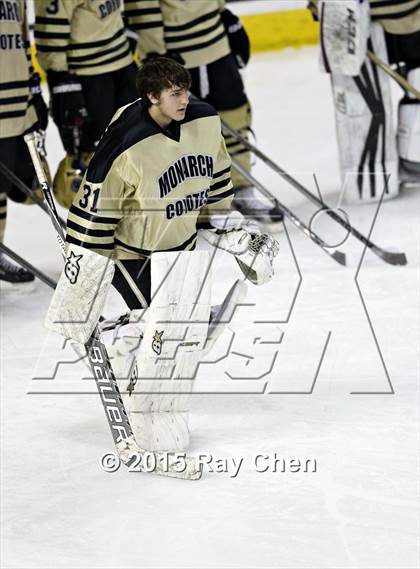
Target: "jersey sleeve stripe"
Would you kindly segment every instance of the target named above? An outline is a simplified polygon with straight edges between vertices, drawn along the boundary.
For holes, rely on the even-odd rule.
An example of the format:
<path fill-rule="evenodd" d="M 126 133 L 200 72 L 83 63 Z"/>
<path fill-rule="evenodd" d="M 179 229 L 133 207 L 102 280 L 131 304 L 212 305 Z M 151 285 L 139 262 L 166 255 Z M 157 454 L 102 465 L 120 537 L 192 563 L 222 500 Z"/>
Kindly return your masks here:
<path fill-rule="evenodd" d="M 382 20 L 389 19 L 401 19 L 415 12 L 419 9 L 419 5 L 416 5 L 404 11 L 390 13 L 377 15 L 375 13 L 373 7 L 372 8 L 372 19 L 378 19 Z"/>
<path fill-rule="evenodd" d="M 225 32 L 224 30 L 219 34 L 211 39 L 201 43 L 188 46 L 176 46 L 177 50 L 181 51 L 181 53 L 185 53 L 197 50 L 203 49 L 212 45 L 225 37 Z M 172 44 L 176 42 L 169 42 L 168 40 L 168 45 L 175 48 Z"/>
<path fill-rule="evenodd" d="M 201 16 L 184 24 L 180 25 L 165 25 L 164 27 L 165 31 L 171 32 L 175 32 L 187 30 L 220 14 L 218 9 Z"/>
<path fill-rule="evenodd" d="M 23 88 L 27 88 L 29 83 L 28 80 L 21 80 L 23 81 L 18 81 L 4 82 L 0 83 L 0 90 L 18 89 Z"/>
<path fill-rule="evenodd" d="M 35 30 L 34 33 L 34 37 L 37 39 L 61 39 L 68 40 L 70 37 L 70 33 L 66 32 L 67 33 L 51 32 L 45 32 L 37 30 Z"/>
<path fill-rule="evenodd" d="M 42 24 L 46 25 L 69 26 L 69 21 L 65 18 L 55 18 L 49 17 L 37 16 L 36 19 L 36 25 L 42 25 Z"/>
<path fill-rule="evenodd" d="M 227 186 L 231 183 L 231 181 L 230 177 L 215 183 L 210 186 L 210 192 L 215 192 L 221 189 L 221 188 L 225 188 Z"/>
<path fill-rule="evenodd" d="M 73 244 L 78 245 L 85 248 L 99 250 L 101 249 L 106 250 L 113 250 L 114 248 L 114 243 L 94 243 L 82 241 L 71 236 L 72 235 L 67 235 L 66 237 L 66 241 Z"/>
<path fill-rule="evenodd" d="M 127 43 L 127 46 L 125 50 L 112 57 L 102 60 L 96 63 L 86 63 L 81 64 L 75 63 L 69 64 L 69 69 L 81 69 L 85 67 L 93 68 L 114 62 L 124 57 L 130 53 L 130 47 Z"/>
<path fill-rule="evenodd" d="M 22 110 L 12 111 L 0 113 L 0 119 L 4 119 L 15 118 L 21 117 L 26 115 L 26 108 Z"/>
<path fill-rule="evenodd" d="M 67 229 L 71 229 L 81 234 L 93 237 L 113 237 L 115 230 L 113 229 L 109 229 L 105 230 L 101 229 L 94 229 L 82 226 L 76 223 L 71 220 L 67 220 Z"/>
<path fill-rule="evenodd" d="M 125 10 L 125 16 L 129 18 L 139 16 L 155 14 L 160 14 L 161 12 L 160 8 L 142 8 L 138 9 L 131 9 Z"/>
<path fill-rule="evenodd" d="M 67 45 L 61 46 L 57 46 L 45 45 L 45 46 L 37 44 L 37 48 L 36 48 L 38 52 L 46 52 L 44 53 L 53 52 L 60 52 L 67 51 L 68 47 Z"/>
<path fill-rule="evenodd" d="M 126 38 L 123 38 L 121 42 L 115 46 L 108 49 L 96 53 L 79 56 L 70 56 L 66 58 L 69 63 L 73 63 L 91 61 L 115 52 L 124 47 L 128 46 Z"/>
<path fill-rule="evenodd" d="M 99 40 L 94 42 L 89 42 L 70 44 L 68 48 L 74 50 L 83 49 L 90 49 L 96 47 L 101 47 L 111 43 L 113 41 L 122 35 L 124 35 L 124 28 L 120 28 L 114 35 L 109 38 L 103 40 Z"/>
<path fill-rule="evenodd" d="M 215 203 L 227 197 L 228 197 L 234 193 L 234 189 L 232 185 L 232 187 L 226 191 L 219 194 L 213 196 L 213 195 L 208 197 L 208 204 Z"/>
<path fill-rule="evenodd" d="M 177 42 L 186 41 L 202 37 L 214 31 L 219 28 L 222 24 L 220 17 L 218 20 L 207 28 L 194 32 L 188 34 L 176 35 L 169 35 L 165 34 L 165 40 L 169 42 Z"/>
<path fill-rule="evenodd" d="M 26 103 L 29 97 L 25 96 L 18 96 L 14 97 L 0 98 L 0 105 L 5 105 L 17 103 Z"/>
<path fill-rule="evenodd" d="M 81 218 L 85 219 L 91 223 L 112 224 L 116 224 L 120 221 L 120 217 L 117 218 L 113 217 L 105 217 L 97 216 L 93 214 L 90 214 L 80 209 L 76 205 L 72 205 L 69 213 Z M 116 211 L 115 209 L 111 211 Z"/>
<path fill-rule="evenodd" d="M 229 167 L 225 169 L 220 171 L 213 174 L 213 179 L 218 178 L 228 173 L 230 174 L 231 169 L 230 165 Z"/>

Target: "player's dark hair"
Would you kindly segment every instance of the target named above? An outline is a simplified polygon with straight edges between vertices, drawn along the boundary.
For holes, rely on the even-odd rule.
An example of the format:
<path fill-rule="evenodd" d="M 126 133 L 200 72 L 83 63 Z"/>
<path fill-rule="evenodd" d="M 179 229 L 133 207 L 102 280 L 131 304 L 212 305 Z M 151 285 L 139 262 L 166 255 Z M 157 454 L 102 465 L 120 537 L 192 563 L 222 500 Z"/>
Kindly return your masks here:
<path fill-rule="evenodd" d="M 179 63 L 171 58 L 163 56 L 154 56 L 146 59 L 141 66 L 137 74 L 136 83 L 137 90 L 141 98 L 150 106 L 152 104 L 146 94 L 151 94 L 155 97 L 158 98 L 163 90 L 174 86 L 188 90 L 191 85 L 191 77 L 189 71 Z"/>

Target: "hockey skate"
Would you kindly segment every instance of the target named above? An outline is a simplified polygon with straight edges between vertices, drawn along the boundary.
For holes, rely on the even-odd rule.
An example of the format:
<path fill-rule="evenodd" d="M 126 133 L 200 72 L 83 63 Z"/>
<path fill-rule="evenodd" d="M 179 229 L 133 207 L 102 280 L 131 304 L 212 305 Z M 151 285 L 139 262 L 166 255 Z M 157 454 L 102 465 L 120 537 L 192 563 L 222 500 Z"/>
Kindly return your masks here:
<path fill-rule="evenodd" d="M 244 188 L 238 188 L 235 192 L 235 196 L 232 203 L 232 207 L 241 213 L 245 218 L 252 219 L 258 222 L 262 230 L 275 233 L 282 229 L 284 216 L 277 204 L 271 203 L 262 196 L 257 196 L 256 190 L 251 186 Z"/>
<path fill-rule="evenodd" d="M 21 292 L 33 290 L 34 274 L 10 262 L 4 255 L 0 253 L 0 287 L 2 291 L 5 290 L 21 291 Z"/>

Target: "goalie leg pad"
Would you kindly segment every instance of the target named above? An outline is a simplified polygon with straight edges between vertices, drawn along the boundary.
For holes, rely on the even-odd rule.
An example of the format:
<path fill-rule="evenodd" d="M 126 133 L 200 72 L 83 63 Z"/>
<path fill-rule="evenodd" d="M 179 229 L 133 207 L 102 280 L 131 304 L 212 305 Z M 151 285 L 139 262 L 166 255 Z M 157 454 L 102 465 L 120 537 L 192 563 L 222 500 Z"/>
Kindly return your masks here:
<path fill-rule="evenodd" d="M 187 448 L 189 441 L 188 416 L 190 399 L 194 380 L 206 343 L 210 312 L 211 292 L 209 270 L 211 260 L 209 252 L 196 251 L 176 253 L 154 253 L 151 259 L 152 301 L 144 316 L 144 336 L 137 356 L 139 377 L 128 400 L 130 419 L 136 439 L 140 447 L 151 451 L 168 452 L 183 451 Z"/>
<path fill-rule="evenodd" d="M 100 317 L 114 273 L 114 263 L 111 259 L 71 243 L 68 247 L 65 265 L 52 298 L 45 321 L 45 326 L 49 329 L 75 341 L 85 344 L 89 339 Z"/>
<path fill-rule="evenodd" d="M 385 189 L 384 199 L 394 197 L 399 192 L 398 173 L 398 164 L 389 80 L 388 75 L 366 59 L 359 76 L 355 77 L 347 77 L 343 75 L 332 75 L 332 85 L 336 117 L 337 137 L 342 181 L 345 201 L 349 203 L 374 202 L 380 200 Z M 369 46 L 382 60 L 387 59 L 383 28 L 375 22 L 372 26 L 372 34 Z"/>
<path fill-rule="evenodd" d="M 320 66 L 323 71 L 351 76 L 358 75 L 367 54 L 367 42 L 369 35 L 369 27 L 370 21 L 368 0 L 321 0 L 318 4 L 320 24 Z"/>

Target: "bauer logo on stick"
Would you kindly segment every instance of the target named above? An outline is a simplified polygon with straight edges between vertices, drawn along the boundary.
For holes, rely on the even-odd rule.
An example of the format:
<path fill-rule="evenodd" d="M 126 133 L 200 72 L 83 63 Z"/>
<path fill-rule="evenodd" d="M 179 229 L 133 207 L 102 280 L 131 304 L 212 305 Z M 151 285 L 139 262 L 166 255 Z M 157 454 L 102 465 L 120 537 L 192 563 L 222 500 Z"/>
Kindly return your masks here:
<path fill-rule="evenodd" d="M 165 331 L 158 332 L 156 329 L 154 336 L 153 335 L 152 347 L 153 351 L 158 355 L 162 354 L 161 353 L 162 345 L 162 336 L 164 332 Z"/>
<path fill-rule="evenodd" d="M 66 261 L 65 266 L 65 274 L 67 278 L 71 284 L 75 284 L 79 275 L 80 269 L 79 261 L 82 259 L 83 255 L 76 255 L 71 251 L 69 256 Z"/>

